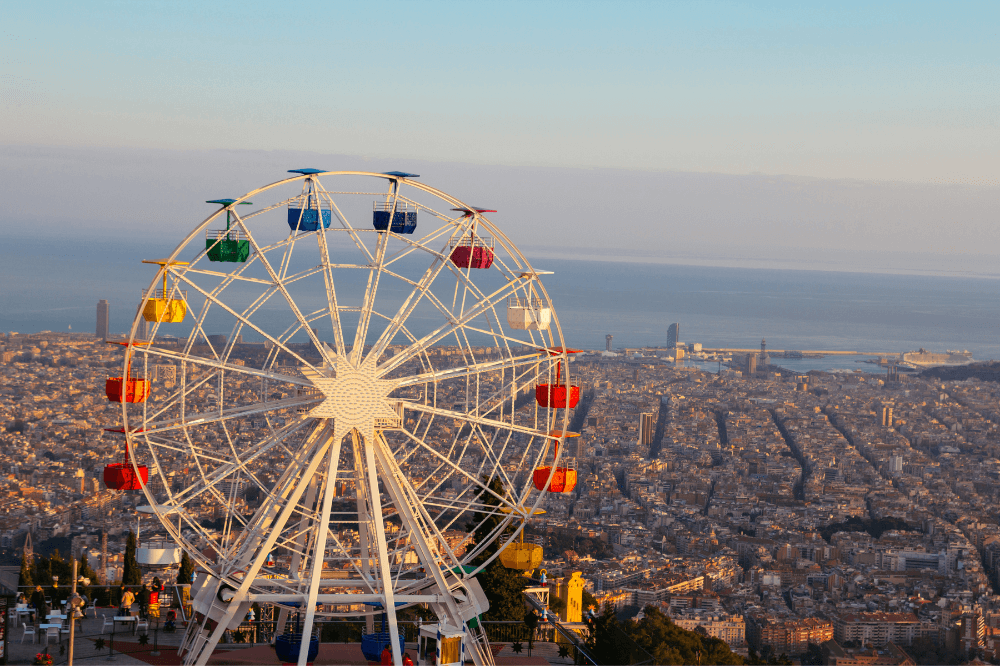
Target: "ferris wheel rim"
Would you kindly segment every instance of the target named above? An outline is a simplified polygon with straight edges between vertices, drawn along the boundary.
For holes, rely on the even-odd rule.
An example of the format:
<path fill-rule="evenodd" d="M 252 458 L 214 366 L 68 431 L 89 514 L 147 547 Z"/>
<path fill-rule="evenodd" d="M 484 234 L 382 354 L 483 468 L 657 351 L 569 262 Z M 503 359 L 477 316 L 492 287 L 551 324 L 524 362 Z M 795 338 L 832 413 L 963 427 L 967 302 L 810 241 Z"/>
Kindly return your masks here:
<path fill-rule="evenodd" d="M 280 180 L 247 193 L 234 201 L 233 206 L 261 193 L 282 185 L 329 176 L 351 176 L 374 177 L 389 181 L 404 181 L 409 185 L 458 206 L 469 207 L 464 202 L 424 183 L 381 173 L 360 171 L 325 171 L 312 174 L 303 174 Z M 478 223 L 482 224 L 501 244 L 511 257 L 536 278 L 539 274 L 521 252 L 499 228 L 483 215 L 477 213 Z M 181 241 L 169 257 L 168 261 L 176 261 L 178 256 L 215 220 L 229 207 L 224 206 L 211 214 Z M 166 511 L 161 515 L 159 503 L 155 502 L 147 484 L 143 484 L 142 490 L 161 523 L 167 527 L 169 533 L 173 531 Z M 552 308 L 552 321 L 555 337 L 560 341 L 564 340 L 563 331 L 554 308 Z M 543 299 L 551 307 L 551 299 L 541 280 L 535 279 L 532 285 L 539 290 Z M 539 493 L 533 498 L 532 513 L 544 503 L 546 493 Z M 471 575 L 475 575 L 496 558 L 497 552 L 482 564 Z M 124 427 L 128 428 L 128 406 L 122 402 Z M 137 318 L 129 334 L 129 342 L 135 342 Z M 510 538 L 514 538 L 526 527 L 526 522 L 522 521 Z M 154 289 L 161 276 L 160 271 L 151 281 L 149 292 Z M 202 554 L 195 548 L 184 548 L 199 560 Z M 513 515 L 500 522 L 505 526 L 513 521 Z M 188 542 L 178 531 L 176 538 L 179 542 Z M 564 350 L 559 358 L 568 359 L 568 355 Z M 298 426 L 303 427 L 308 419 L 303 418 Z M 137 459 L 133 456 L 133 466 L 139 465 Z M 149 298 L 148 293 L 143 300 L 143 305 Z M 568 380 L 569 364 L 565 368 Z M 165 274 L 168 268 L 163 267 L 161 272 Z M 557 457 L 553 464 L 559 463 Z M 200 361 L 204 359 L 191 357 Z"/>

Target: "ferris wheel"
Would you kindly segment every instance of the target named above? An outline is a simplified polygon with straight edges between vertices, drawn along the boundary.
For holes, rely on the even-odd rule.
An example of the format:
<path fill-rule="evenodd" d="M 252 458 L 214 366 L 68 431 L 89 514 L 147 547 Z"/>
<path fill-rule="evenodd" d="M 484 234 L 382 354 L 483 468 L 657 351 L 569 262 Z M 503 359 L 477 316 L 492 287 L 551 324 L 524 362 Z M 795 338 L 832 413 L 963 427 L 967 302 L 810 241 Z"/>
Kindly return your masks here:
<path fill-rule="evenodd" d="M 439 664 L 469 655 L 477 665 L 493 662 L 479 618 L 489 605 L 475 575 L 493 559 L 491 545 L 526 569 L 542 554 L 518 538 L 549 492 L 571 492 L 576 484 L 576 464 L 563 453 L 571 412 L 579 399 L 559 323 L 540 276 L 486 213 L 421 182 L 416 174 L 297 169 L 293 176 L 234 198 L 208 201 L 218 207 L 165 258 L 147 262 L 158 267 L 126 342 L 123 375 L 107 379 L 107 399 L 122 403 L 121 451 L 104 475 L 110 488 L 141 489 L 169 535 L 206 571 L 192 585 L 195 616 L 180 648 L 186 664 L 205 663 L 226 629 L 239 625 L 253 601 L 280 608 L 278 634 L 292 612 L 300 632 L 283 635 L 295 662 L 306 664 L 317 617 L 368 617 L 369 634 L 401 664 L 396 610 L 426 603 L 439 618 Z M 386 631 L 374 631 L 375 616 L 382 618 Z"/>

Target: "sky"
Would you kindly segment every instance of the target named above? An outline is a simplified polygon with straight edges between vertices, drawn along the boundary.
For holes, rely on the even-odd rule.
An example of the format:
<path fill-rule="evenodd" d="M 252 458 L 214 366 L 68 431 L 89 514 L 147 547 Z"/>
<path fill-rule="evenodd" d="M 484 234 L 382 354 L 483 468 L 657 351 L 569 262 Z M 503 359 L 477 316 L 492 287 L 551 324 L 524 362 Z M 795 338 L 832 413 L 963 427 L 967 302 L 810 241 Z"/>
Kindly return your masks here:
<path fill-rule="evenodd" d="M 137 230 L 137 207 L 158 202 L 141 233 L 171 234 L 200 222 L 200 200 L 247 191 L 300 166 L 418 170 L 428 182 L 468 200 L 496 201 L 498 224 L 521 233 L 524 247 L 595 257 L 780 265 L 792 255 L 813 265 L 857 267 L 888 253 L 887 263 L 952 271 L 991 263 L 1000 251 L 995 212 L 1000 188 L 999 4 L 991 2 L 773 3 L 711 2 L 507 2 L 94 2 L 4 3 L 0 40 L 0 230 L 13 236 L 41 217 L 82 233 L 112 233 L 124 223 Z"/>

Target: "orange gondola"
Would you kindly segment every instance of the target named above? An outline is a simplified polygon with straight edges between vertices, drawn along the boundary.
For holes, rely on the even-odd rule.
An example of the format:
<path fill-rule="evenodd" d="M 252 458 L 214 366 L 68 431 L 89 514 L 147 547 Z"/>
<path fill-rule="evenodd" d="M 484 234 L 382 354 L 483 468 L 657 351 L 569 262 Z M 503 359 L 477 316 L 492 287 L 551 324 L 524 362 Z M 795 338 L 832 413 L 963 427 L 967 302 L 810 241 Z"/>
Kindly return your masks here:
<path fill-rule="evenodd" d="M 556 493 L 571 493 L 577 485 L 578 473 L 575 458 L 559 461 L 558 467 L 549 465 L 537 467 L 533 472 L 533 482 L 536 489 Z M 550 432 L 549 436 L 555 438 L 580 436 L 579 433 L 573 433 L 555 430 Z M 558 450 L 559 444 L 558 439 L 554 443 L 554 460 L 558 458 Z"/>

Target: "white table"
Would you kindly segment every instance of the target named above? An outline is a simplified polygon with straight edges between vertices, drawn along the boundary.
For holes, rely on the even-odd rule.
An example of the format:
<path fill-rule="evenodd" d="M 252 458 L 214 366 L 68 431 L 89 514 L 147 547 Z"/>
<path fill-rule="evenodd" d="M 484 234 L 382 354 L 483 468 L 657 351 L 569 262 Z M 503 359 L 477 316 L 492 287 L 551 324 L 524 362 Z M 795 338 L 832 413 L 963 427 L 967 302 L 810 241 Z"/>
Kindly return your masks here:
<path fill-rule="evenodd" d="M 39 625 L 40 632 L 39 633 L 39 641 L 44 633 L 46 637 L 46 642 L 47 644 L 48 633 L 48 629 L 56 629 L 55 635 L 58 641 L 60 637 L 58 632 L 62 627 L 62 623 L 43 623 Z"/>
<path fill-rule="evenodd" d="M 132 633 L 135 633 L 138 621 L 138 616 L 116 616 L 112 619 L 116 622 L 125 622 L 132 623 Z"/>
<path fill-rule="evenodd" d="M 16 611 L 17 616 L 17 620 L 19 624 L 24 622 L 24 616 L 31 616 L 34 612 L 34 610 L 30 608 L 17 608 Z"/>

